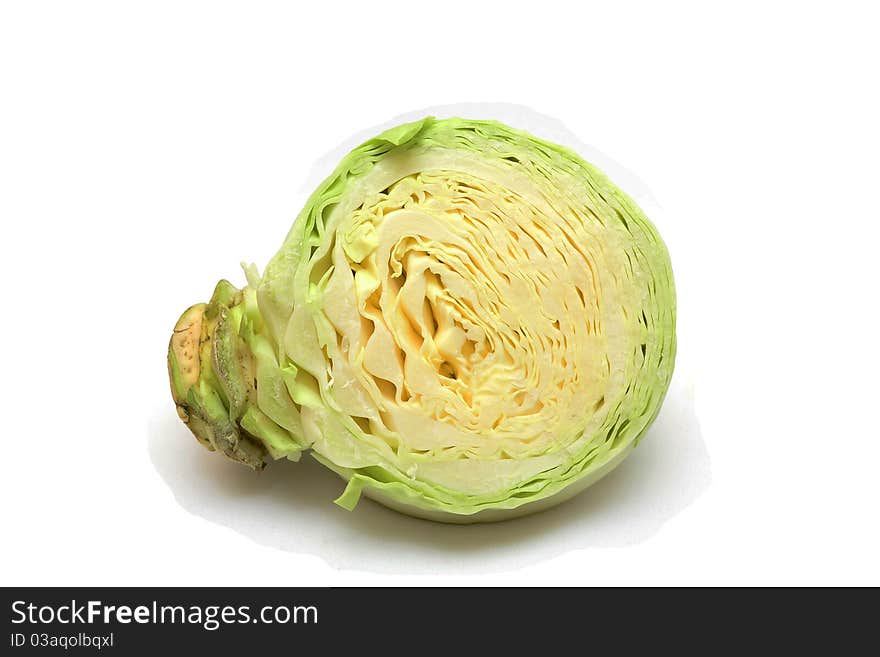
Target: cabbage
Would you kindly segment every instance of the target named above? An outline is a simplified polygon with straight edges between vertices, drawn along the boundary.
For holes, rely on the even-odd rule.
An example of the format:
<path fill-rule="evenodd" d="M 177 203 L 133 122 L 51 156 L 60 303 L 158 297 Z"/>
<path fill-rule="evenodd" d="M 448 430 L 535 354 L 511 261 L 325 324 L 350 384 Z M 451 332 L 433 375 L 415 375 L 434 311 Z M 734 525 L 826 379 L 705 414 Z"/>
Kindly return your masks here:
<path fill-rule="evenodd" d="M 673 371 L 675 348 L 675 299 L 670 260 L 658 233 L 634 202 L 576 153 L 495 121 L 427 118 L 390 129 L 353 150 L 312 195 L 261 277 L 253 266 L 246 267 L 247 285 L 241 289 L 221 280 L 209 302 L 188 308 L 174 328 L 168 355 L 172 392 L 180 417 L 204 446 L 258 470 L 274 459 L 311 456 L 348 482 L 336 504 L 352 510 L 362 493 L 406 514 L 451 522 L 495 520 L 528 513 L 563 501 L 608 473 L 632 450 L 658 413 Z"/>

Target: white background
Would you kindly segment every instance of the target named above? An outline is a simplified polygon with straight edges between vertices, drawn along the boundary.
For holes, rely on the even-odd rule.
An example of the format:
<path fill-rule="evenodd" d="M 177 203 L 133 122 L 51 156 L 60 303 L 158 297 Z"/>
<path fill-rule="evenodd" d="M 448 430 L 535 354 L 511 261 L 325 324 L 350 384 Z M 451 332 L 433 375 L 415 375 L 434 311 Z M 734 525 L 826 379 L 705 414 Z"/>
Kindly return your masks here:
<path fill-rule="evenodd" d="M 878 39 L 868 3 L 655 3 L 445 2 L 284 3 L 4 3 L 0 12 L 0 222 L 3 232 L 2 411 L 2 550 L 0 584 L 95 584 L 880 584 L 880 499 L 878 227 Z M 492 527 L 446 527 L 403 518 L 366 502 L 351 515 L 330 504 L 341 484 L 318 468 L 293 463 L 256 476 L 200 449 L 176 420 L 167 387 L 164 360 L 169 331 L 185 305 L 205 299 L 221 276 L 241 284 L 240 259 L 265 264 L 279 245 L 326 156 L 355 135 L 421 108 L 462 102 L 509 103 L 558 119 L 575 135 L 641 179 L 659 209 L 652 214 L 672 253 L 679 294 L 679 363 L 666 407 L 645 442 L 616 473 L 570 504 L 536 517 Z"/>

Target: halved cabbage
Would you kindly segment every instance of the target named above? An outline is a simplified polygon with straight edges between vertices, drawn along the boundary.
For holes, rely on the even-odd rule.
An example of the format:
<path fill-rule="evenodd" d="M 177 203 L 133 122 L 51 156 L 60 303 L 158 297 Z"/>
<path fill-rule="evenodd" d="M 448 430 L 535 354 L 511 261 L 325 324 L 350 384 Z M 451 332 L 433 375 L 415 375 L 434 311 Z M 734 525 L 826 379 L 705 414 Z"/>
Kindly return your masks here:
<path fill-rule="evenodd" d="M 270 458 L 297 458 L 305 451 L 349 482 L 337 504 L 352 510 L 362 493 L 407 514 L 452 522 L 494 521 L 556 504 L 601 478 L 624 458 L 657 415 L 672 373 L 675 349 L 675 299 L 669 257 L 656 231 L 637 206 L 594 167 L 569 150 L 493 121 L 428 118 L 391 129 L 355 148 L 313 194 L 261 278 L 251 265 L 243 290 L 221 280 L 210 302 L 188 308 L 175 328 L 168 354 L 172 391 L 181 418 L 204 445 L 259 470 Z"/>

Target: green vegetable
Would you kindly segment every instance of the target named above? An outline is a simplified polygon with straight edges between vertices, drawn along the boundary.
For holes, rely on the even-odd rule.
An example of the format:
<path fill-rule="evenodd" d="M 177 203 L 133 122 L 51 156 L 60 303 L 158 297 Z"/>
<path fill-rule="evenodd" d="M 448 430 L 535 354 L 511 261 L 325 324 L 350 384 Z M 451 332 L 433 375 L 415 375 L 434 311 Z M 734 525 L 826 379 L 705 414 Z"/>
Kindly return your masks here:
<path fill-rule="evenodd" d="M 349 482 L 337 503 L 352 510 L 362 493 L 407 514 L 450 522 L 497 520 L 545 508 L 572 496 L 614 468 L 632 449 L 657 415 L 672 373 L 675 350 L 675 297 L 670 263 L 662 240 L 638 207 L 594 167 L 569 150 L 493 121 L 429 118 L 390 129 L 353 150 L 313 194 L 261 278 L 251 265 L 243 290 L 221 280 L 209 303 L 189 307 L 175 326 L 168 357 L 172 391 L 179 415 L 203 445 L 258 470 L 273 459 L 309 454 Z"/>

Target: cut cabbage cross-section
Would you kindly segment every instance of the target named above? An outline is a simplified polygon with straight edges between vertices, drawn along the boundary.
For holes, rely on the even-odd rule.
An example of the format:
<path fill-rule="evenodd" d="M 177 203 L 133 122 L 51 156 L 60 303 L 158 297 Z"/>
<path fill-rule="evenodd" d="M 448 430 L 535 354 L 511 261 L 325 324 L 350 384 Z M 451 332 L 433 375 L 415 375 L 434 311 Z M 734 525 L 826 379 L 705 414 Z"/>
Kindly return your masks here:
<path fill-rule="evenodd" d="M 188 308 L 176 326 L 168 355 L 173 393 L 181 418 L 204 445 L 259 470 L 271 458 L 297 458 L 305 451 L 349 482 L 337 503 L 351 510 L 362 493 L 407 514 L 453 522 L 497 520 L 551 506 L 585 488 L 616 466 L 638 441 L 658 412 L 672 373 L 675 350 L 675 297 L 668 254 L 656 231 L 637 206 L 598 170 L 569 150 L 493 121 L 428 118 L 390 130 L 356 148 L 314 193 L 261 278 L 253 267 L 246 268 L 248 283 L 241 291 L 222 280 L 210 302 Z"/>

